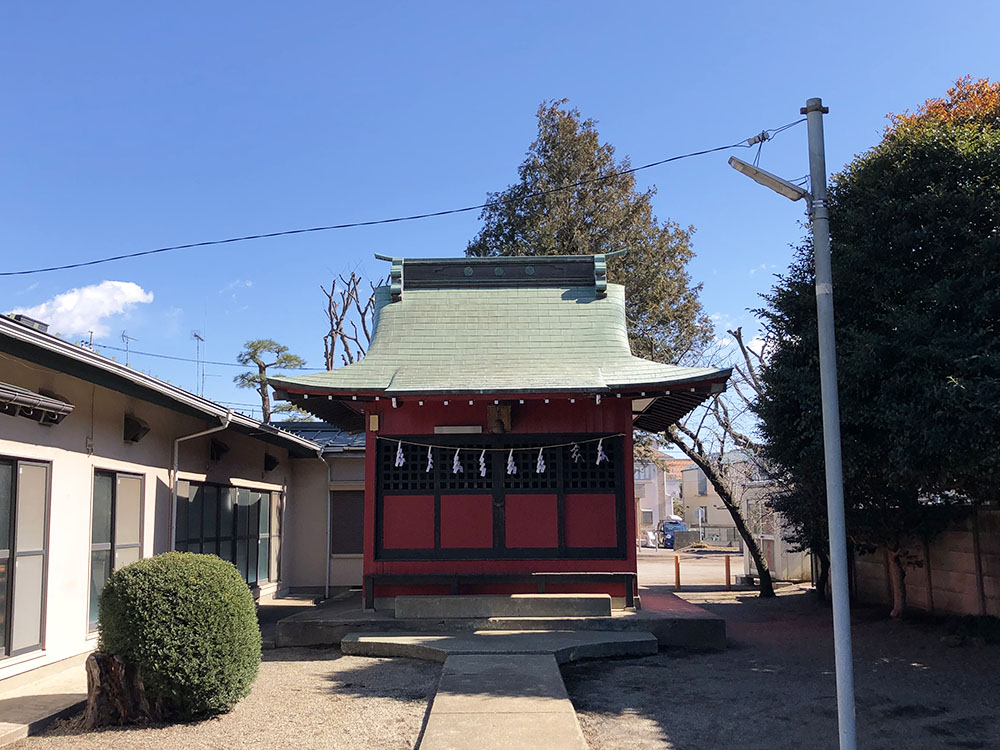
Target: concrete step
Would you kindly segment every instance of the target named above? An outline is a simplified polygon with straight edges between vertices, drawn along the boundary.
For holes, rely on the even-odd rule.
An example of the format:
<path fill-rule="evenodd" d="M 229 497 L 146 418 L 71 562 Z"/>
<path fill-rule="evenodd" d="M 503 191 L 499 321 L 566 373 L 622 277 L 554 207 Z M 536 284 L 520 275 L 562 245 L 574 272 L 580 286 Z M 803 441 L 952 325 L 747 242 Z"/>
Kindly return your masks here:
<path fill-rule="evenodd" d="M 512 594 L 506 595 L 405 596 L 395 596 L 395 619 L 445 619 L 511 617 L 611 617 L 611 596 L 604 594 Z"/>
<path fill-rule="evenodd" d="M 490 655 L 498 656 L 535 655 L 553 656 L 558 664 L 584 659 L 643 656 L 657 653 L 658 647 L 657 638 L 648 632 L 590 631 L 493 631 L 456 633 L 425 632 L 407 633 L 347 633 L 339 644 L 344 655 L 378 657 L 403 657 L 440 662 L 451 656 Z"/>

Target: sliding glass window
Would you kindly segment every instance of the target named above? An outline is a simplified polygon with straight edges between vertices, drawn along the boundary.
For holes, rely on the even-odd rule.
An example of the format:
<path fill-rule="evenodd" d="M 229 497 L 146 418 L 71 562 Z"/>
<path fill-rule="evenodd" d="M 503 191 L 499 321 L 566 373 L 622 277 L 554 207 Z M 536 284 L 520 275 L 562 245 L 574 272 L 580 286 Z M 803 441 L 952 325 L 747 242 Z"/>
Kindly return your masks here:
<path fill-rule="evenodd" d="M 106 471 L 96 471 L 94 477 L 91 543 L 91 576 L 89 600 L 89 629 L 97 629 L 99 596 L 105 584 L 113 571 L 141 558 L 142 476 Z"/>
<path fill-rule="evenodd" d="M 47 554 L 47 534 L 49 487 L 49 464 L 0 457 L 0 657 L 36 650 L 43 646 L 44 600 Z"/>
<path fill-rule="evenodd" d="M 176 517 L 177 540 L 175 550 L 216 555 L 234 564 L 248 584 L 277 579 L 277 558 L 272 556 L 272 543 L 278 534 L 278 519 L 275 514 L 279 494 L 254 490 L 181 481 L 178 485 L 178 497 Z"/>

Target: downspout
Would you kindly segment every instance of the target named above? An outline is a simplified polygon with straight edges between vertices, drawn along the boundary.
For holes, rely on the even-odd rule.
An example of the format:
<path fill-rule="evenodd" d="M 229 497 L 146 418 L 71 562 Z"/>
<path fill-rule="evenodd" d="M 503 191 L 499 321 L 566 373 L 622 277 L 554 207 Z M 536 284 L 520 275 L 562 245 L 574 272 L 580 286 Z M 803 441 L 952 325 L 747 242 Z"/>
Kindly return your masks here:
<path fill-rule="evenodd" d="M 170 509 L 170 530 L 169 549 L 174 551 L 176 535 L 176 510 L 178 499 L 179 445 L 182 442 L 224 430 L 228 428 L 232 417 L 232 410 L 227 410 L 226 414 L 222 417 L 220 426 L 176 438 L 173 442 L 173 449 L 171 475 L 171 481 L 172 495 Z"/>

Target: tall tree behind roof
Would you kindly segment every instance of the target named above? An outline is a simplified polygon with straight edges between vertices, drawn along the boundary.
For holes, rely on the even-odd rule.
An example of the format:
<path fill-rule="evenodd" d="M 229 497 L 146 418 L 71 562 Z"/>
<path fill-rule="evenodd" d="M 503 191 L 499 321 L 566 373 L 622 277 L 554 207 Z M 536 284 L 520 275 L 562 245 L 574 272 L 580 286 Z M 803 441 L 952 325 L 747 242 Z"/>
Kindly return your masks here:
<path fill-rule="evenodd" d="M 296 355 L 289 353 L 287 347 L 269 339 L 259 339 L 246 342 L 243 350 L 237 356 L 237 361 L 242 365 L 257 369 L 254 373 L 253 368 L 234 377 L 234 381 L 238 387 L 256 390 L 261 399 L 262 409 L 262 421 L 267 422 L 271 420 L 272 412 L 267 376 L 269 368 L 286 369 L 297 369 L 305 366 L 305 361 Z"/>
<path fill-rule="evenodd" d="M 626 256 L 609 260 L 609 280 L 626 285 L 628 327 L 633 354 L 658 361 L 678 362 L 700 351 L 710 341 L 712 328 L 698 297 L 701 285 L 692 285 L 685 265 L 692 256 L 691 242 L 692 227 L 685 228 L 670 220 L 658 221 L 650 204 L 656 188 L 637 193 L 633 174 L 619 174 L 567 190 L 540 195 L 545 191 L 628 170 L 631 166 L 628 157 L 616 162 L 612 145 L 600 142 L 594 119 L 581 120 L 580 112 L 563 100 L 543 103 L 538 109 L 538 133 L 518 171 L 520 181 L 501 192 L 488 194 L 490 205 L 480 213 L 485 226 L 467 247 L 467 255 L 477 257 L 500 256 L 601 254 L 626 248 Z"/>

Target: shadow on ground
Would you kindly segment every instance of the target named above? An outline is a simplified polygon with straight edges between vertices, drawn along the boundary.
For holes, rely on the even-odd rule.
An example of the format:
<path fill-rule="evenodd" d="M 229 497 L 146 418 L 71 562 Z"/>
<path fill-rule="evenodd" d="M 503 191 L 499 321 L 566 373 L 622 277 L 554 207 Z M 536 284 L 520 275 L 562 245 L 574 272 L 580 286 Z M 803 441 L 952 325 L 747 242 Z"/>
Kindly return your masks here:
<path fill-rule="evenodd" d="M 678 653 L 667 651 L 642 659 L 574 664 L 563 667 L 564 680 L 592 748 L 622 747 L 697 750 L 738 744 L 742 748 L 837 748 L 836 696 L 830 610 L 803 589 L 785 588 L 776 599 L 762 600 L 753 594 L 732 591 L 689 596 L 694 602 L 725 618 L 731 647 L 722 653 Z M 948 647 L 941 645 L 942 630 L 923 623 L 890 622 L 878 610 L 860 609 L 853 622 L 859 746 L 870 748 L 1000 748 L 996 678 L 1000 660 L 1000 646 Z"/>

